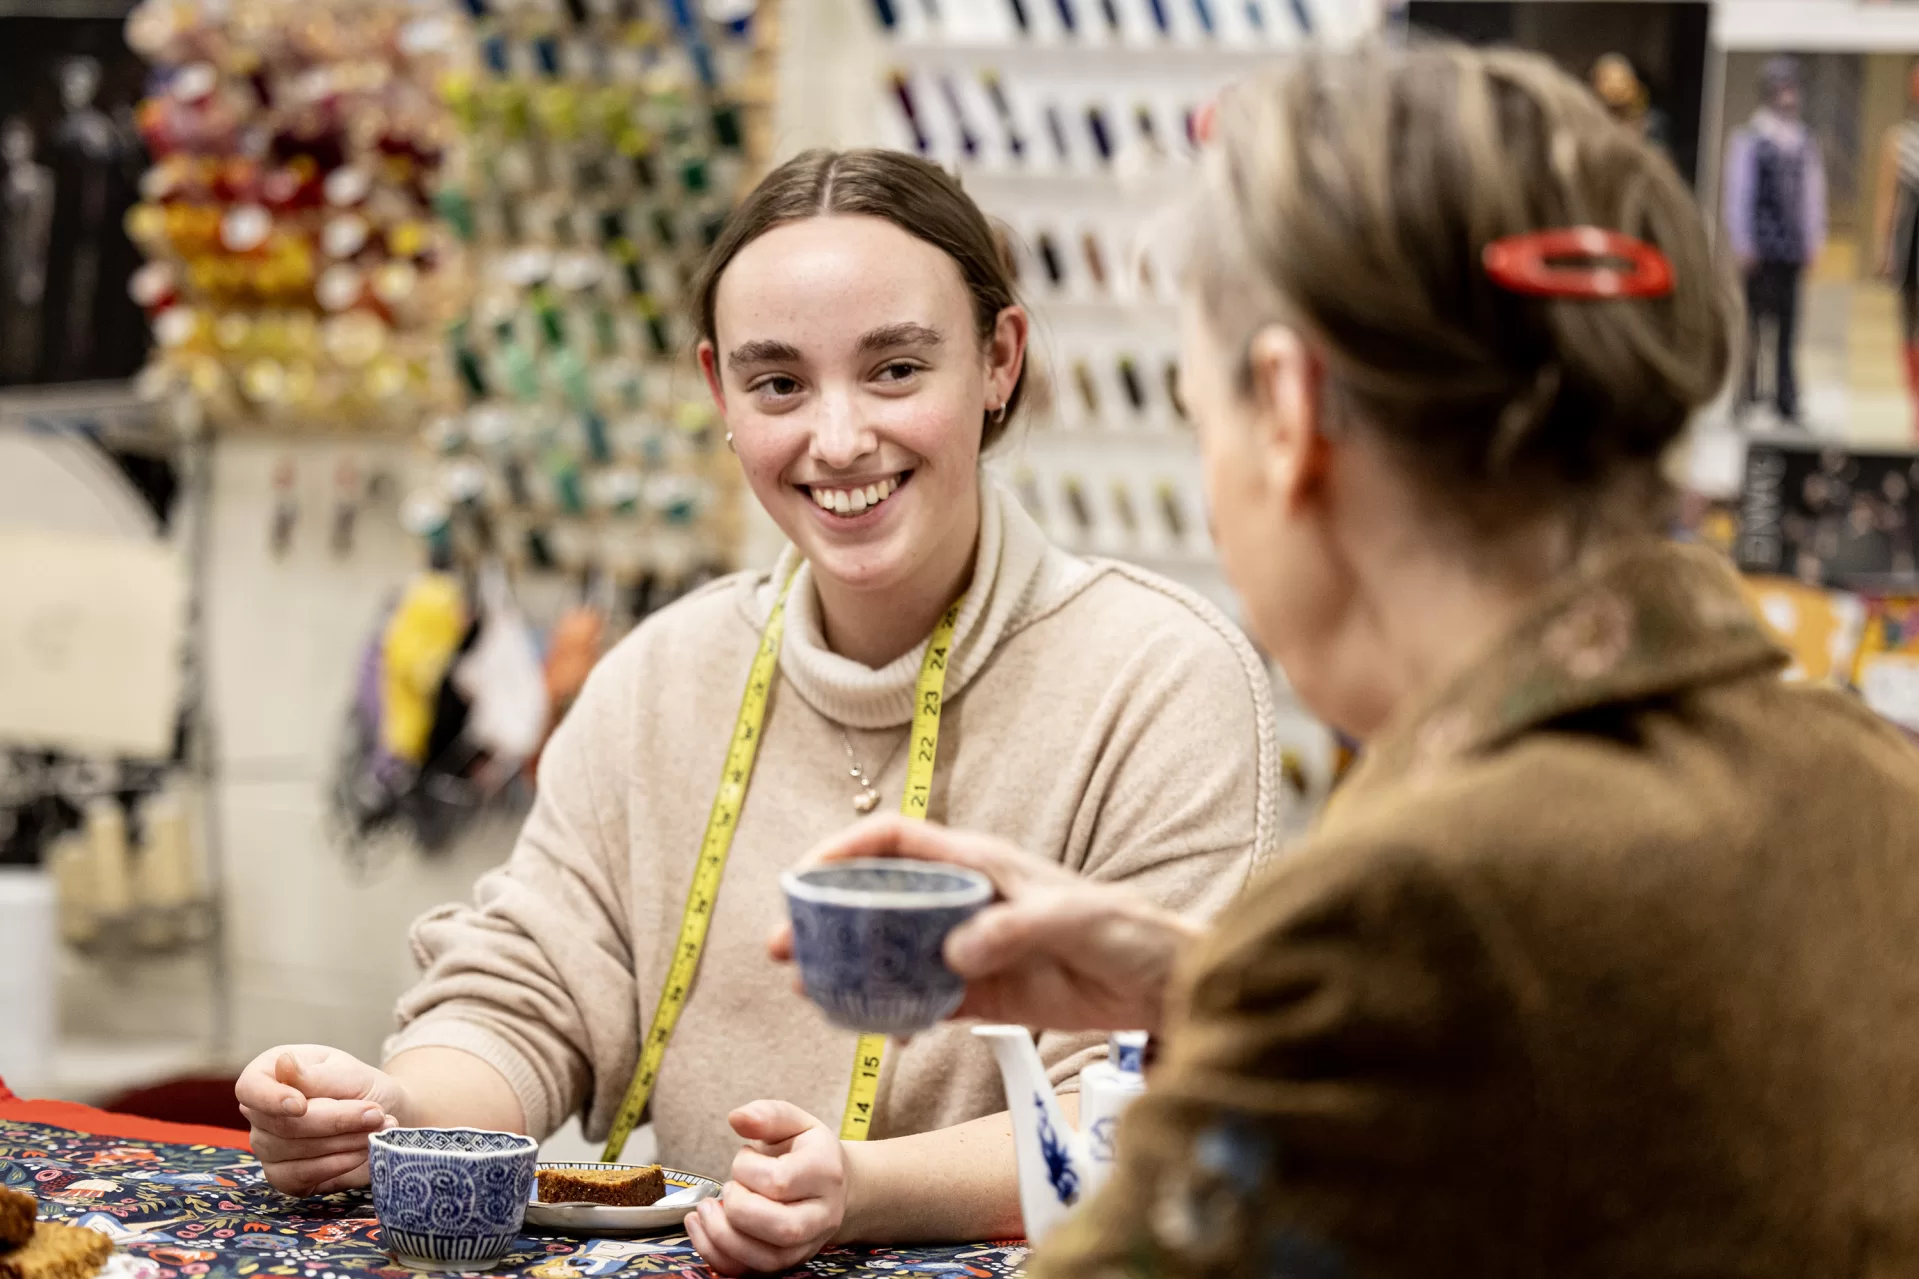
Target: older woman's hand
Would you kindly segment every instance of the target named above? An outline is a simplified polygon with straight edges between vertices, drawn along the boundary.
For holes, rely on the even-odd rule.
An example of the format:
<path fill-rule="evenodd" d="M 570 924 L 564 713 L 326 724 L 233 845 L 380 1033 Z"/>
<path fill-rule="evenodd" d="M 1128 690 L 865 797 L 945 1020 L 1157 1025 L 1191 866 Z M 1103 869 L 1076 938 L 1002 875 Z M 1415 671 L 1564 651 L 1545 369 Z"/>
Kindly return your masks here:
<path fill-rule="evenodd" d="M 887 815 L 871 818 L 830 839 L 809 854 L 804 865 L 866 857 L 906 857 L 950 863 L 984 873 L 1002 898 L 950 934 L 943 950 L 947 964 L 968 982 L 966 999 L 954 1015 L 1064 1030 L 1157 1029 L 1166 983 L 1181 947 L 1198 929 L 1130 888 L 1088 880 L 997 838 Z M 792 960 L 791 928 L 781 928 L 768 945 L 775 960 Z"/>

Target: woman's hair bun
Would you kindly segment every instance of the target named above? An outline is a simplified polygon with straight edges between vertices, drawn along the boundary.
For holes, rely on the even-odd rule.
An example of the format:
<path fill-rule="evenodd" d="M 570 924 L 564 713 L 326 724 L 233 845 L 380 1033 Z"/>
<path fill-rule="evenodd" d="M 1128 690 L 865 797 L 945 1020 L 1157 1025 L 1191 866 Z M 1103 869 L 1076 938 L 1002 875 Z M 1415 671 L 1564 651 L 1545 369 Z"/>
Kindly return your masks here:
<path fill-rule="evenodd" d="M 1539 55 L 1431 42 L 1400 49 L 1372 43 L 1350 52 L 1305 51 L 1222 97 L 1188 248 L 1188 270 L 1221 336 L 1243 344 L 1262 323 L 1285 322 L 1306 332 L 1327 362 L 1337 409 L 1390 442 L 1442 503 L 1483 520 L 1522 515 L 1549 503 L 1599 505 L 1629 489 L 1639 495 L 1694 411 L 1717 394 L 1730 364 L 1735 310 L 1730 275 L 1716 267 L 1694 198 L 1666 157 L 1608 114 L 1585 86 Z M 1487 243 L 1520 233 L 1583 224 L 1616 230 L 1654 245 L 1674 267 L 1672 292 L 1656 298 L 1594 300 L 1520 295 L 1490 279 L 1481 261 Z"/>

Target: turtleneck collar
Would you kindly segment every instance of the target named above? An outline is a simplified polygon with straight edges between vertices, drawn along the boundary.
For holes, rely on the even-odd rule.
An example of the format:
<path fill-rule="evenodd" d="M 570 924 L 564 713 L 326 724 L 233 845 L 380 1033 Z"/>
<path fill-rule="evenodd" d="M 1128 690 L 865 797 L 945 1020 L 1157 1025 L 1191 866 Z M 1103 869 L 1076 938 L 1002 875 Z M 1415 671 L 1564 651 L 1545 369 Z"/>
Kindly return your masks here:
<path fill-rule="evenodd" d="M 943 696 L 957 698 L 1004 640 L 1063 603 L 1096 575 L 1094 567 L 1054 547 L 1015 498 L 991 477 L 982 472 L 980 538 L 973 575 L 956 628 Z M 811 567 L 790 544 L 783 552 L 771 576 L 757 581 L 742 598 L 754 626 L 764 626 L 781 582 L 792 572 L 780 666 L 783 681 L 821 714 L 849 728 L 872 730 L 906 725 L 912 718 L 914 687 L 925 652 L 925 642 L 877 670 L 832 652 L 827 646 Z"/>

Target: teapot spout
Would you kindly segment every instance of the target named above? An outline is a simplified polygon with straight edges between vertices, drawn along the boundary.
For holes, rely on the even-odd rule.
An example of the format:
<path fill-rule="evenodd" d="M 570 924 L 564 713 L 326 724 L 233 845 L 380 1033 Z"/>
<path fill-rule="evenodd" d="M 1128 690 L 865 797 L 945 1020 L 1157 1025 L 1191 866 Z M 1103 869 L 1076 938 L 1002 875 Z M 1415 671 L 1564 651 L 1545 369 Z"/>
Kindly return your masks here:
<path fill-rule="evenodd" d="M 973 1035 L 985 1040 L 992 1049 L 1002 1076 L 1014 1131 L 1022 1213 L 1029 1242 L 1036 1246 L 1080 1199 L 1086 1176 L 1084 1145 L 1062 1111 L 1028 1029 L 1015 1025 L 985 1025 L 973 1027 Z"/>

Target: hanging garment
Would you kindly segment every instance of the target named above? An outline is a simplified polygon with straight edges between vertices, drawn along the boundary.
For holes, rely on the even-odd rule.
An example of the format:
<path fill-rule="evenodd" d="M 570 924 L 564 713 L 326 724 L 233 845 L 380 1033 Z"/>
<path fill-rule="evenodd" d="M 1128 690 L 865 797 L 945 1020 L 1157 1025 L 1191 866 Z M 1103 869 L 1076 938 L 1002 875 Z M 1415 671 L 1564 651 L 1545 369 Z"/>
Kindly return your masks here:
<path fill-rule="evenodd" d="M 355 674 L 354 691 L 335 758 L 331 792 L 333 821 L 351 856 L 364 851 L 364 841 L 396 817 L 400 800 L 414 773 L 385 750 L 382 737 L 384 693 L 384 639 L 397 605 L 390 602 L 380 615 L 362 647 Z"/>
<path fill-rule="evenodd" d="M 545 686 L 552 710 L 552 720 L 557 723 L 579 694 L 591 670 L 601 656 L 606 620 L 603 611 L 591 605 L 581 605 L 567 612 L 553 628 L 545 665 Z"/>
<path fill-rule="evenodd" d="M 1754 248 L 1759 262 L 1803 264 L 1810 260 L 1809 230 L 1805 211 L 1809 146 L 1784 144 L 1761 132 L 1754 143 L 1754 180 L 1752 215 Z"/>
<path fill-rule="evenodd" d="M 1883 250 L 1887 278 L 1898 290 L 1902 355 L 1910 395 L 1914 408 L 1914 434 L 1919 438 L 1919 120 L 1909 119 L 1896 128 L 1892 136 L 1896 169 L 1893 197 L 1893 215 Z"/>
<path fill-rule="evenodd" d="M 592 669 L 601 656 L 606 623 L 605 611 L 593 604 L 580 604 L 564 614 L 550 633 L 544 672 L 544 681 L 549 707 L 548 733 L 558 725 L 579 695 Z M 540 753 L 537 749 L 527 763 L 526 776 L 536 780 Z"/>
<path fill-rule="evenodd" d="M 448 850 L 484 802 L 482 794 L 471 778 L 480 754 L 466 733 L 472 706 L 454 678 L 460 662 L 472 650 L 482 627 L 476 620 L 467 626 L 445 669 L 445 674 L 436 689 L 424 762 L 401 804 L 416 842 L 429 854 Z"/>
<path fill-rule="evenodd" d="M 472 646 L 454 668 L 453 682 L 471 705 L 465 730 L 471 742 L 492 757 L 486 771 L 504 782 L 540 747 L 548 724 L 549 706 L 546 678 L 531 629 L 513 599 L 503 568 L 493 561 L 481 573 L 479 633 Z"/>
<path fill-rule="evenodd" d="M 420 575 L 406 589 L 386 629 L 382 647 L 381 743 L 392 756 L 415 765 L 423 763 L 433 722 L 434 703 L 452 657 L 467 628 L 466 608 L 460 584 L 449 574 L 435 572 Z"/>
<path fill-rule="evenodd" d="M 1919 243 L 1919 120 L 1909 120 L 1896 128 L 1893 141 L 1896 169 L 1893 215 L 1889 241 L 1885 246 L 1888 278 L 1908 297 L 1919 284 L 1919 256 L 1913 251 Z M 1913 335 L 1909 328 L 1905 337 L 1911 342 Z"/>

